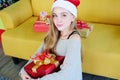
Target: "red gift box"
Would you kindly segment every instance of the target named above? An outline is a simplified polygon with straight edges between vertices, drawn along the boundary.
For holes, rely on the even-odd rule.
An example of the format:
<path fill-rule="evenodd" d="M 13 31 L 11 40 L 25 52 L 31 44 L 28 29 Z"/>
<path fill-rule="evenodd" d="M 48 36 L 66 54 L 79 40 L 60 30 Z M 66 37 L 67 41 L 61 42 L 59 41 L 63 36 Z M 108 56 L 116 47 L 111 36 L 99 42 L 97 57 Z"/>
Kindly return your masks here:
<path fill-rule="evenodd" d="M 85 28 L 91 30 L 90 26 L 85 22 L 81 20 L 77 20 L 77 28 L 80 29 L 84 29 Z"/>
<path fill-rule="evenodd" d="M 43 21 L 40 17 L 39 15 L 36 22 L 35 20 L 34 27 L 34 31 L 37 32 L 48 32 L 50 24 L 50 20 L 49 22 L 50 16 L 48 14 L 44 19 Z"/>
<path fill-rule="evenodd" d="M 25 70 L 31 77 L 37 79 L 35 78 L 39 78 L 43 76 L 54 72 L 59 70 L 60 63 L 61 65 L 64 59 L 64 56 L 56 56 L 56 60 L 59 61 L 59 66 L 55 67 L 57 66 L 54 64 L 41 65 L 38 69 L 37 67 L 37 73 L 33 72 L 32 69 L 35 64 L 34 63 L 34 62 L 29 63 L 29 64 L 24 67 Z"/>
<path fill-rule="evenodd" d="M 49 25 L 44 23 L 40 23 L 39 21 L 36 21 L 34 25 L 34 31 L 37 32 L 48 32 L 49 28 Z"/>
<path fill-rule="evenodd" d="M 77 27 L 80 32 L 80 36 L 85 38 L 88 37 L 88 36 L 91 32 L 93 29 L 93 25 L 89 24 L 88 24 L 85 22 L 81 20 L 77 20 Z"/>
<path fill-rule="evenodd" d="M 2 34 L 5 30 L 0 29 L 0 43 L 2 39 L 1 40 L 2 37 L 1 36 Z"/>

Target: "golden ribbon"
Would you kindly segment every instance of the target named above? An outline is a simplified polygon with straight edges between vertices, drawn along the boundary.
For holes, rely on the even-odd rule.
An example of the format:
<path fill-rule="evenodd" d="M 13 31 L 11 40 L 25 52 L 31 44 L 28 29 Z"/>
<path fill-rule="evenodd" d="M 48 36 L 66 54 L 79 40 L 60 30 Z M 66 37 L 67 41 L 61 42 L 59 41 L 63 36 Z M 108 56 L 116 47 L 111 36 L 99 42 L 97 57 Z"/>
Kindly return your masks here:
<path fill-rule="evenodd" d="M 44 52 L 41 56 L 40 54 L 39 57 L 44 56 L 46 57 L 42 60 L 41 59 L 39 60 L 34 60 L 34 64 L 36 64 L 32 67 L 32 71 L 35 73 L 37 73 L 37 69 L 42 65 L 53 64 L 57 67 L 59 65 L 59 61 L 56 60 L 56 55 L 54 54 L 46 54 L 45 56 Z M 36 57 L 38 57 L 37 55 Z"/>

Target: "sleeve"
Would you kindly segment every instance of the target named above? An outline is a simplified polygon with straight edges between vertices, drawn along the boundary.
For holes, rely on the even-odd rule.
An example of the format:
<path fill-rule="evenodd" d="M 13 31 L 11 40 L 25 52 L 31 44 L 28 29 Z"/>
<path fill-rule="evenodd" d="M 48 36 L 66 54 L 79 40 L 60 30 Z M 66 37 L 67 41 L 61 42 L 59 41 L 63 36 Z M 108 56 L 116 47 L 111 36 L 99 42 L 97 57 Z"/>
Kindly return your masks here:
<path fill-rule="evenodd" d="M 81 60 L 81 41 L 78 39 L 69 39 L 68 43 L 67 44 L 67 49 L 64 61 L 62 65 L 60 66 L 61 70 L 58 72 L 57 72 L 50 74 L 36 80 L 82 80 L 82 75 Z"/>
<path fill-rule="evenodd" d="M 32 57 L 33 57 L 37 54 L 41 53 L 43 51 L 44 43 L 42 43 L 35 53 Z"/>
<path fill-rule="evenodd" d="M 44 44 L 42 42 L 42 46 L 41 44 L 40 46 L 32 57 L 35 57 L 35 55 L 42 52 Z M 31 58 L 22 68 L 19 73 L 20 74 L 22 72 L 24 72 L 24 66 L 30 63 L 31 62 L 32 62 Z"/>

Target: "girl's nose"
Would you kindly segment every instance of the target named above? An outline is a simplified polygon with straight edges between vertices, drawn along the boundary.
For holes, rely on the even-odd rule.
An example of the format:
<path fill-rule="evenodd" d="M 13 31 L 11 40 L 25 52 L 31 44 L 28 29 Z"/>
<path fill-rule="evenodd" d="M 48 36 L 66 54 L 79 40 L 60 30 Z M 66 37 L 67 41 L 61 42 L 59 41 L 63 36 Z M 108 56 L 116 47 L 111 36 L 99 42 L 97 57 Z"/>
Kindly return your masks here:
<path fill-rule="evenodd" d="M 58 18 L 57 16 L 57 22 L 61 22 L 62 20 L 63 19 L 59 16 Z"/>

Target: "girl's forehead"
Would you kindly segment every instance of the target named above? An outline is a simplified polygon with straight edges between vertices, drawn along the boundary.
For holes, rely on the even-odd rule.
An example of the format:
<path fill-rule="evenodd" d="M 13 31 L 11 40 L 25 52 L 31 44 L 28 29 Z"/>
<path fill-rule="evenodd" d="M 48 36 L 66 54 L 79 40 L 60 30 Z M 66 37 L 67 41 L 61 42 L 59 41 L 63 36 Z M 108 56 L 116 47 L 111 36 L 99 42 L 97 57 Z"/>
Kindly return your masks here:
<path fill-rule="evenodd" d="M 56 7 L 53 9 L 53 13 L 70 13 L 65 9 L 60 7 Z"/>

